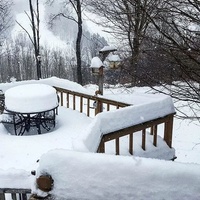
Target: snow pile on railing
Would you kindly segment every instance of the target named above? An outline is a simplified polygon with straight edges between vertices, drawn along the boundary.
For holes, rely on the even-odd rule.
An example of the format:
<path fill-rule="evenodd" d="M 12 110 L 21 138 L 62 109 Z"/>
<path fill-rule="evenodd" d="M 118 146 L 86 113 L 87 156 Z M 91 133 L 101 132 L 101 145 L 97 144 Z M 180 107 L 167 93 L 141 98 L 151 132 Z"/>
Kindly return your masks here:
<path fill-rule="evenodd" d="M 95 117 L 93 121 L 88 128 L 86 132 L 87 132 L 87 136 L 84 141 L 89 150 L 95 152 L 97 149 L 100 141 L 103 134 L 107 134 L 108 133 L 135 125 L 165 116 L 169 114 L 175 113 L 175 110 L 171 97 L 165 95 L 157 94 L 158 95 L 154 95 L 154 99 L 150 94 L 151 100 L 148 102 L 123 108 L 120 109 L 107 112 L 103 112 L 99 114 Z M 135 98 L 141 98 L 137 96 L 136 96 Z M 146 98 L 148 95 L 147 93 Z"/>
<path fill-rule="evenodd" d="M 32 180 L 31 173 L 24 170 L 17 169 L 11 168 L 13 169 L 5 170 L 1 169 L 0 172 L 0 188 L 10 188 L 30 189 L 30 187 Z M 12 162 L 11 160 L 10 162 Z"/>
<path fill-rule="evenodd" d="M 148 159 L 124 156 L 118 156 L 102 154 L 76 152 L 64 150 L 53 150 L 42 156 L 39 162 L 39 167 L 36 174 L 37 177 L 47 174 L 51 175 L 54 181 L 53 190 L 49 193 L 55 195 L 56 199 L 97 200 L 122 200 L 138 199 L 147 200 L 151 199 L 156 200 L 166 199 L 175 200 L 187 200 L 189 199 L 196 200 L 200 199 L 199 184 L 200 186 L 199 165 L 191 164 L 183 164 L 170 161 L 164 161 L 153 159 Z M 40 190 L 35 189 L 32 191 L 40 194 Z"/>

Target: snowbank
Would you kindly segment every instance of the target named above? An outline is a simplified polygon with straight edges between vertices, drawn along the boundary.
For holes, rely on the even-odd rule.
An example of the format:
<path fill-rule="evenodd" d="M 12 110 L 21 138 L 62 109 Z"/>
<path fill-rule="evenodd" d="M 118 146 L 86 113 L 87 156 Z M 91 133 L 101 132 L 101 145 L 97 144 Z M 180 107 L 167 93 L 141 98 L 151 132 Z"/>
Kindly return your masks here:
<path fill-rule="evenodd" d="M 170 161 L 164 161 L 149 159 L 132 157 L 105 155 L 106 154 L 85 153 L 61 150 L 55 150 L 49 152 L 41 157 L 36 176 L 46 173 L 50 174 L 54 180 L 54 186 L 51 193 L 57 197 L 57 200 L 75 199 L 90 200 L 122 200 L 138 199 L 147 200 L 151 199 L 156 200 L 166 199 L 175 200 L 186 200 L 190 199 L 195 200 L 200 200 L 200 195 L 199 191 L 200 187 L 199 165 L 177 163 Z M 33 191 L 40 194 L 40 191 L 35 189 Z"/>

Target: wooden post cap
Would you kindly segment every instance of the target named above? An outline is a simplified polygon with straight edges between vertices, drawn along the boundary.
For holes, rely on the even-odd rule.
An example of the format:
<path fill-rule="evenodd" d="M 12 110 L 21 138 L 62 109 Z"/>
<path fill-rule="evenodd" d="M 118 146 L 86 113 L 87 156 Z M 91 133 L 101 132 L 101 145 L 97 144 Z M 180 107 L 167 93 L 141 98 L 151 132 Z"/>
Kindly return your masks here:
<path fill-rule="evenodd" d="M 47 175 L 41 175 L 40 177 L 36 179 L 37 187 L 41 190 L 45 192 L 47 192 L 51 191 L 53 186 L 53 182 L 54 182 L 51 176 Z"/>

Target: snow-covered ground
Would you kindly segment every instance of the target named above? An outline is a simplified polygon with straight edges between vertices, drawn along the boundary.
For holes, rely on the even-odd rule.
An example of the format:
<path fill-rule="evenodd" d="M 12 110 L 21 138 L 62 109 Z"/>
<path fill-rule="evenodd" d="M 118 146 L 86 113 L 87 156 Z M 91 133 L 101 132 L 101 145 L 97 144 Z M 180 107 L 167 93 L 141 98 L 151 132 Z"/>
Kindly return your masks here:
<path fill-rule="evenodd" d="M 37 175 L 45 171 L 54 175 L 55 172 L 59 181 L 55 180 L 54 194 L 60 195 L 60 199 L 64 199 L 62 187 L 68 188 L 69 199 L 78 199 L 84 190 L 91 190 L 91 192 L 84 193 L 83 199 L 102 199 L 101 193 L 108 199 L 130 199 L 130 197 L 136 199 L 165 199 L 167 195 L 167 199 L 199 199 L 200 179 L 198 175 L 200 168 L 200 157 L 198 156 L 200 152 L 200 136 L 198 132 L 199 125 L 185 120 L 175 119 L 174 125 L 173 146 L 176 151 L 177 160 L 175 162 L 126 156 L 102 155 L 90 153 L 89 145 L 84 145 L 83 141 L 86 137 L 89 129 L 94 120 L 79 112 L 60 107 L 56 128 L 50 133 L 39 135 L 26 135 L 21 137 L 8 134 L 4 126 L 0 123 L 0 158 L 1 162 L 0 171 L 0 187 L 15 187 L 30 188 L 33 183 L 34 178 L 30 173 L 31 170 L 37 169 L 39 163 L 40 164 Z M 124 88 L 116 88 L 105 89 L 105 96 L 131 103 L 133 99 L 135 104 L 137 103 L 144 104 L 145 98 L 149 101 L 154 99 L 152 95 L 143 95 L 150 88 L 133 88 L 128 90 Z M 69 89 L 90 94 L 94 94 L 96 86 L 88 86 L 84 88 L 75 83 L 72 83 L 66 80 L 51 78 L 39 82 L 60 87 L 66 87 Z M 18 83 L 14 83 L 0 84 L 0 88 L 5 92 L 8 88 L 27 82 Z M 53 149 L 58 149 L 53 152 L 51 152 L 41 158 L 41 155 Z M 63 177 L 64 185 L 58 185 L 61 180 L 59 178 Z M 93 188 L 92 180 L 95 176 L 97 178 Z M 137 144 L 134 143 L 134 147 L 137 151 Z M 30 81 L 27 83 L 35 83 L 38 81 Z M 109 125 L 105 123 L 104 130 Z M 82 171 L 83 177 L 78 177 Z M 170 104 L 165 104 L 163 100 L 163 107 Z M 70 180 L 70 185 L 67 185 L 68 180 Z M 132 98 L 137 94 L 138 98 Z M 36 162 L 40 158 L 40 163 Z M 161 146 L 160 152 L 164 146 Z M 136 153 L 137 156 L 142 155 Z"/>

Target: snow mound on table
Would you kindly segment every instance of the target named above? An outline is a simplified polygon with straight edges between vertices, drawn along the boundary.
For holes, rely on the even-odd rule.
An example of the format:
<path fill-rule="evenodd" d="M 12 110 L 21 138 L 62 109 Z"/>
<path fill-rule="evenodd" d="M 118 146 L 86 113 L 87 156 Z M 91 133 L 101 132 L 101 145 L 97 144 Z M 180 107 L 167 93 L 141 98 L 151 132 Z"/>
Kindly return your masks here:
<path fill-rule="evenodd" d="M 27 84 L 23 85 L 20 85 L 6 90 L 5 95 L 5 106 L 7 110 L 16 112 L 25 113 L 29 113 L 40 112 L 53 109 L 54 108 L 58 106 L 58 101 L 56 91 L 54 88 L 48 85 L 42 84 Z"/>

